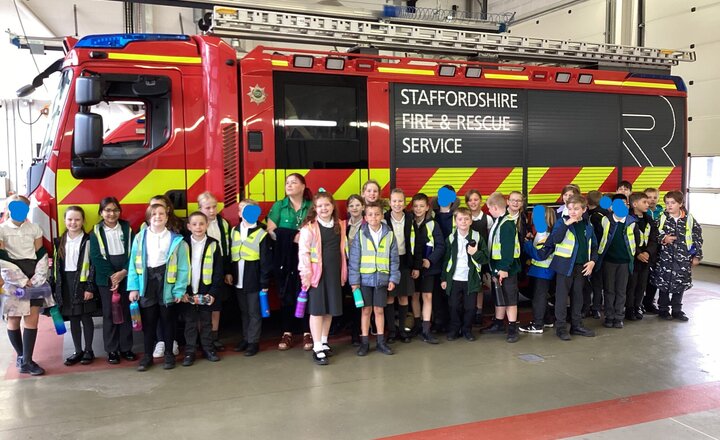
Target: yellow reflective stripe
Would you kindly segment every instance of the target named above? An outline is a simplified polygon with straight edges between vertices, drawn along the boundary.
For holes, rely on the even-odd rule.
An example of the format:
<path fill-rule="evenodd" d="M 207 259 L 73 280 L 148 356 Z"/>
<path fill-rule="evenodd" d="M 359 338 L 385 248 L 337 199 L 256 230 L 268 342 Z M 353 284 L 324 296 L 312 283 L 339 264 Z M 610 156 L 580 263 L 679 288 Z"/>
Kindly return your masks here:
<path fill-rule="evenodd" d="M 487 79 L 515 80 L 528 81 L 530 78 L 526 75 L 507 74 L 491 73 L 484 73 L 483 76 Z"/>
<path fill-rule="evenodd" d="M 390 67 L 384 67 L 382 66 L 377 69 L 380 73 L 406 74 L 412 75 L 435 76 L 435 70 L 419 69 L 406 68 Z"/>
<path fill-rule="evenodd" d="M 105 247 L 104 243 L 101 237 L 100 230 L 100 224 L 96 224 L 94 227 L 94 235 L 96 236 L 99 246 L 100 252 L 103 258 L 103 259 L 107 259 Z"/>
<path fill-rule="evenodd" d="M 594 82 L 597 85 L 629 87 L 652 88 L 660 89 L 677 90 L 676 84 L 658 83 L 638 81 L 627 81 L 605 80 L 596 79 Z"/>
<path fill-rule="evenodd" d="M 136 272 L 138 275 L 142 275 L 143 271 L 142 256 L 143 255 L 139 254 L 137 255 L 136 255 L 134 263 Z"/>
<path fill-rule="evenodd" d="M 165 63 L 192 64 L 201 64 L 203 60 L 199 57 L 193 57 L 171 56 L 166 55 L 144 54 L 126 53 L 110 52 L 107 59 L 116 60 L 145 61 Z"/>
<path fill-rule="evenodd" d="M 277 67 L 287 67 L 289 66 L 289 62 L 286 60 L 278 60 L 273 59 L 271 62 L 272 66 Z"/>

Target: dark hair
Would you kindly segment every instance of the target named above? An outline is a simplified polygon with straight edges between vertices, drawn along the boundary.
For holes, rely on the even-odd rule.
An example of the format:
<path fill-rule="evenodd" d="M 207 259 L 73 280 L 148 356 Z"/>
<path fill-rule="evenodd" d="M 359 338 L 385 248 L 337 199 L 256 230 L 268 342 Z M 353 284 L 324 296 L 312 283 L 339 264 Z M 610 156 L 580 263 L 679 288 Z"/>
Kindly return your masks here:
<path fill-rule="evenodd" d="M 298 179 L 305 187 L 303 191 L 303 199 L 306 200 L 313 200 L 313 195 L 311 191 L 307 186 L 305 177 L 302 175 L 298 173 L 292 173 L 288 175 L 287 174 L 285 181 L 291 177 L 294 177 Z"/>
<path fill-rule="evenodd" d="M 612 201 L 614 201 L 620 199 L 626 201 L 627 201 L 627 196 L 626 198 L 625 194 L 619 193 L 612 195 Z"/>
<path fill-rule="evenodd" d="M 573 192 L 573 195 L 579 195 L 581 194 L 579 186 L 578 186 L 574 184 L 567 184 L 569 185 L 565 185 L 562 189 L 561 195 L 564 195 L 566 192 L 571 191 Z"/>
<path fill-rule="evenodd" d="M 365 208 L 363 212 L 363 216 L 367 212 L 368 208 L 379 208 L 380 210 L 381 216 L 383 213 L 383 207 L 381 203 L 375 202 L 369 202 L 365 204 Z"/>
<path fill-rule="evenodd" d="M 99 202 L 99 205 L 98 214 L 101 215 L 103 210 L 108 206 L 108 205 L 113 204 L 117 207 L 118 210 L 123 211 L 119 202 L 116 197 L 110 196 L 109 196 L 104 198 Z"/>
<path fill-rule="evenodd" d="M 333 228 L 335 233 L 340 234 L 341 232 L 340 225 L 336 203 L 331 193 L 327 192 L 319 192 L 314 195 L 312 200 L 312 204 L 308 211 L 307 215 L 300 228 L 317 220 L 317 212 L 315 206 L 318 199 L 324 198 L 328 199 L 331 203 L 333 207 L 332 217 L 334 224 Z"/>
<path fill-rule="evenodd" d="M 603 196 L 601 192 L 596 190 L 592 190 L 594 191 L 589 191 L 587 194 L 587 198 L 588 204 L 594 206 L 598 206 L 600 201 L 600 200 Z"/>
<path fill-rule="evenodd" d="M 413 203 L 417 201 L 423 201 L 427 204 L 429 205 L 429 199 L 427 195 L 423 193 L 418 193 L 414 195 L 411 200 L 411 203 Z"/>
<path fill-rule="evenodd" d="M 64 259 L 65 257 L 65 248 L 67 241 L 68 230 L 66 229 L 63 233 L 60 239 L 57 251 L 59 258 Z M 65 218 L 68 212 L 73 211 L 80 213 L 84 223 L 85 217 L 85 213 L 82 207 L 75 205 L 71 205 L 66 208 L 62 218 Z M 84 230 L 82 230 L 82 231 L 84 235 Z"/>
<path fill-rule="evenodd" d="M 648 198 L 647 194 L 643 192 L 635 192 L 630 195 L 629 201 L 630 207 L 632 207 L 634 203 L 640 200 Z"/>
<path fill-rule="evenodd" d="M 474 189 L 469 189 L 465 195 L 465 200 L 466 204 L 468 203 L 471 196 L 474 195 L 478 195 L 478 196 L 482 201 L 482 195 L 478 190 Z"/>
<path fill-rule="evenodd" d="M 674 200 L 679 204 L 682 206 L 684 203 L 684 195 L 681 191 L 675 190 L 667 192 L 663 198 L 664 202 L 665 201 L 670 198 Z"/>
<path fill-rule="evenodd" d="M 624 180 L 620 182 L 617 188 L 619 188 L 624 187 L 630 189 L 628 190 L 632 190 L 632 185 L 629 181 L 625 180 Z"/>
<path fill-rule="evenodd" d="M 204 218 L 207 224 L 207 222 L 209 222 L 207 215 L 200 211 L 194 211 L 189 215 L 187 219 L 189 224 L 192 217 L 194 217 L 199 216 Z"/>

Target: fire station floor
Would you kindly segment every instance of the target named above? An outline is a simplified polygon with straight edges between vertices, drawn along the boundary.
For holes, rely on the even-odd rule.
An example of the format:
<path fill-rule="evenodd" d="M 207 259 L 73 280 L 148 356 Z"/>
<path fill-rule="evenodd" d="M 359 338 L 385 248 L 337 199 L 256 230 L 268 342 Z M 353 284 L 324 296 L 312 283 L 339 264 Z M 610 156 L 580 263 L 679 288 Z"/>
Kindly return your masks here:
<path fill-rule="evenodd" d="M 43 377 L 20 376 L 14 366 L 15 356 L 3 333 L 0 344 L 0 364 L 6 372 L 0 383 L 0 439 L 54 438 L 75 439 L 184 439 L 238 438 L 257 439 L 360 439 L 396 436 L 409 439 L 470 438 L 708 439 L 720 438 L 720 344 L 715 320 L 720 319 L 720 268 L 697 267 L 694 288 L 685 294 L 685 309 L 691 319 L 686 323 L 662 321 L 653 316 L 627 324 L 623 330 L 602 328 L 600 320 L 586 319 L 586 324 L 598 332 L 595 338 L 574 337 L 570 342 L 560 341 L 551 330 L 542 335 L 522 335 L 518 343 L 508 344 L 501 335 L 482 335 L 473 343 L 462 339 L 431 346 L 416 340 L 409 344 L 394 343 L 395 356 L 385 356 L 373 351 L 365 358 L 357 357 L 347 337 L 334 341 L 335 354 L 329 366 L 316 366 L 299 346 L 283 353 L 275 350 L 276 339 L 265 341 L 258 356 L 248 358 L 231 351 L 223 353 L 221 362 L 212 363 L 200 358 L 194 366 L 165 371 L 157 363 L 148 373 L 135 372 L 136 362 L 110 366 L 104 357 L 100 321 L 96 319 L 95 354 L 101 356 L 90 366 L 65 367 L 62 362 L 73 351 L 70 336 L 56 337 L 49 318 L 42 318 L 36 359 L 48 372 Z M 141 349 L 140 338 L 136 335 L 136 349 Z"/>

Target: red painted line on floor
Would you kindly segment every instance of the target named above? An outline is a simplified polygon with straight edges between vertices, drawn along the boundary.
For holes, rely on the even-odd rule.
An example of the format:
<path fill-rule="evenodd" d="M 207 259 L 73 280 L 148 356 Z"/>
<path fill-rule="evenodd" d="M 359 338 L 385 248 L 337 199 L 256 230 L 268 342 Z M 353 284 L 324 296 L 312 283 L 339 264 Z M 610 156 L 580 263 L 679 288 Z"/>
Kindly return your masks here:
<path fill-rule="evenodd" d="M 415 440 L 432 439 L 470 439 L 487 438 L 508 440 L 513 439 L 551 439 L 575 436 L 644 423 L 676 416 L 720 408 L 720 382 L 704 383 L 610 400 L 538 412 L 494 419 L 398 435 L 385 438 L 394 440 L 411 439 Z"/>

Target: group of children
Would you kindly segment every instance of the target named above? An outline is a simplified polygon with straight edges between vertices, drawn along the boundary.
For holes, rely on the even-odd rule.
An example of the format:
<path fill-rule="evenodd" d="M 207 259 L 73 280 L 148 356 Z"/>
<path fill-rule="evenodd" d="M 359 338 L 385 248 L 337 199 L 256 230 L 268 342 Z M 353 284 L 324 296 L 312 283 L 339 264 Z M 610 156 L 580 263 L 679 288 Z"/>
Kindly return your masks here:
<path fill-rule="evenodd" d="M 576 185 L 563 188 L 563 204 L 556 212 L 547 208 L 529 225 L 521 192 L 491 194 L 486 200 L 487 214 L 479 191 L 468 190 L 463 208 L 455 198 L 432 201 L 423 193 L 412 195 L 410 211 L 403 190 L 392 189 L 388 203 L 380 198 L 380 184 L 370 179 L 359 194 L 347 199 L 348 221 L 341 220 L 333 195 L 320 189 L 312 198 L 301 175 L 292 174 L 286 183 L 286 198 L 273 206 L 266 226 L 259 222 L 260 209 L 255 201 L 244 199 L 238 206 L 239 223 L 234 228 L 218 214 L 217 200 L 208 192 L 198 198 L 200 210 L 190 214 L 185 223 L 173 214 L 171 202 L 164 196 L 153 197 L 146 211 L 146 221 L 134 235 L 117 199 L 108 196 L 99 203 L 100 221 L 89 234 L 84 231 L 84 212 L 80 206 L 69 206 L 64 213 L 65 232 L 56 240 L 52 271 L 48 271 L 39 228 L 22 218 L 10 218 L 0 226 L 0 263 L 19 267 L 27 277 L 27 286 L 43 284 L 48 277 L 55 288 L 52 296 L 39 301 L 5 300 L 9 339 L 17 353 L 20 372 L 38 375 L 44 372 L 32 359 L 39 310 L 56 305 L 70 323 L 75 352 L 65 360 L 66 366 L 94 361 L 92 315 L 102 310 L 104 343 L 110 364 L 138 358 L 132 351 L 131 302 L 139 306 L 145 348 L 137 370 L 144 371 L 153 365 L 153 354 L 163 358 L 165 370 L 176 367 L 175 336 L 178 315 L 185 321 L 185 351 L 182 366 L 193 365 L 199 347 L 208 361 L 219 361 L 218 323 L 222 305 L 234 290 L 241 313 L 242 339 L 234 349 L 253 357 L 259 350 L 263 305 L 274 273 L 280 291 L 284 332 L 278 349 L 289 349 L 293 341 L 288 316 L 294 305 L 297 319 L 309 314 L 303 345 L 317 365 L 327 365 L 334 352 L 328 343 L 333 317 L 343 316 L 351 326 L 358 357 L 369 354 L 371 329 L 376 336 L 376 351 L 390 356 L 395 352 L 389 345 L 398 340 L 407 344 L 416 334 L 431 345 L 439 342 L 434 333 L 446 331 L 448 340 L 476 340 L 471 328 L 482 315 L 484 288 L 489 286 L 495 310 L 494 319 L 485 332 L 506 334 L 507 342 L 518 342 L 519 332 L 539 333 L 553 324 L 559 339 L 570 340 L 572 335 L 595 336 L 583 323 L 584 316 L 599 318 L 604 309 L 605 327 L 622 328 L 625 319 L 634 320 L 654 311 L 653 288 L 659 290 L 659 317 L 666 319 L 688 320 L 682 309 L 682 293 L 690 287 L 692 266 L 702 259 L 701 227 L 683 207 L 683 194 L 675 190 L 665 194 L 666 211 L 656 208 L 657 189 L 632 194 L 626 181 L 611 198 L 628 202 L 627 210 L 601 208 L 600 192 L 592 191 L 584 198 Z M 526 273 L 532 282 L 533 322 L 518 326 L 519 283 Z M 547 302 L 554 289 L 554 318 Z M 25 318 L 25 332 L 20 335 L 20 316 Z M 414 321 L 406 323 L 410 306 Z"/>

